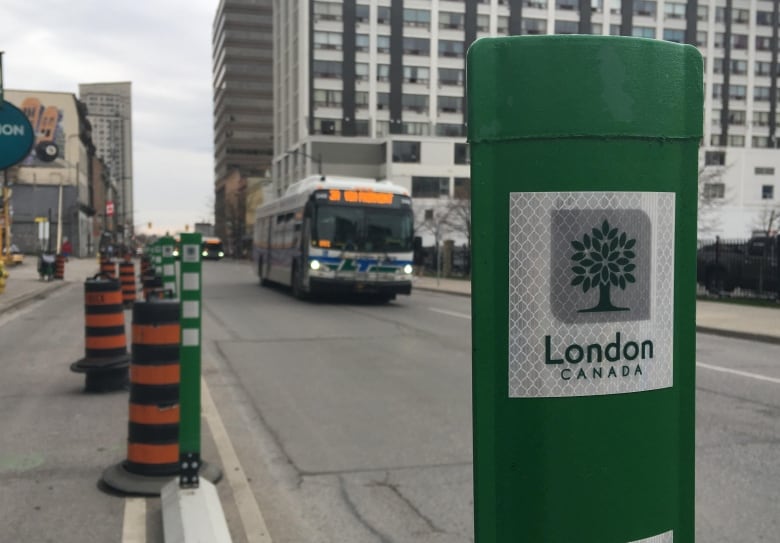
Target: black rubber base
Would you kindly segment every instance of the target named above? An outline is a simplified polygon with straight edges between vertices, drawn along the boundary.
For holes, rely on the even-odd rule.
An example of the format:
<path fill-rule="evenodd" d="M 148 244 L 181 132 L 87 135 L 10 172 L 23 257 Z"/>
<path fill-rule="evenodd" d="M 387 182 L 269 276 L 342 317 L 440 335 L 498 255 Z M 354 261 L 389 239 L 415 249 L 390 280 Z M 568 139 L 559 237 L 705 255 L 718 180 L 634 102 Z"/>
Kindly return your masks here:
<path fill-rule="evenodd" d="M 83 358 L 78 361 L 71 364 L 70 369 L 77 373 L 85 373 L 85 392 L 106 392 L 120 390 L 127 390 L 129 387 L 129 368 L 130 354 L 125 354 L 117 357 L 104 359 L 95 359 Z"/>
<path fill-rule="evenodd" d="M 105 492 L 122 496 L 159 496 L 163 487 L 172 480 L 178 480 L 178 474 L 152 476 L 136 474 L 125 470 L 124 461 L 105 469 L 98 485 Z M 215 484 L 221 480 L 223 474 L 221 468 L 206 462 L 201 462 L 201 468 L 198 475 Z"/>

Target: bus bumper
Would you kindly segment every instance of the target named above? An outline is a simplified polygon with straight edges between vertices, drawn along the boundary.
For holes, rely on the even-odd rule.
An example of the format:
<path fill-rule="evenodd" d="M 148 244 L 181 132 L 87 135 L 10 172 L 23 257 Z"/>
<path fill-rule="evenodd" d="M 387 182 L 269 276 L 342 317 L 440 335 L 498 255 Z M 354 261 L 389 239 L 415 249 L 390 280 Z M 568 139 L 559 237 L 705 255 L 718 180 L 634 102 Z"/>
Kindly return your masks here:
<path fill-rule="evenodd" d="M 403 294 L 407 295 L 411 294 L 412 285 L 411 281 L 363 281 L 351 279 L 338 279 L 309 277 L 309 291 L 313 294 L 363 294 L 373 294 L 386 295 Z"/>

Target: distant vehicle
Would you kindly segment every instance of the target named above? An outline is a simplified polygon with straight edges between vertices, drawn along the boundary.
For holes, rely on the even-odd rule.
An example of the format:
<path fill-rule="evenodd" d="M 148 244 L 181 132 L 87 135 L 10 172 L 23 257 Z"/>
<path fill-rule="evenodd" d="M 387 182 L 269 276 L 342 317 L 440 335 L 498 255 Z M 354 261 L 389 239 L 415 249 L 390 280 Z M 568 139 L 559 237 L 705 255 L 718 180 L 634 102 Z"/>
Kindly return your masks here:
<path fill-rule="evenodd" d="M 308 177 L 290 186 L 283 197 L 257 207 L 253 243 L 253 263 L 262 285 L 272 282 L 289 286 L 296 297 L 303 298 L 309 295 L 348 293 L 370 294 L 384 301 L 394 299 L 397 294 L 411 294 L 413 265 L 413 226 L 412 199 L 405 189 L 389 182 L 370 179 L 317 176 Z"/>
<path fill-rule="evenodd" d="M 780 292 L 780 270 L 777 265 L 780 254 L 780 236 L 756 236 L 744 242 L 733 243 L 720 241 L 702 246 L 697 253 L 697 282 L 703 285 L 711 293 L 731 292 L 737 288 L 747 289 L 762 292 Z"/>
<path fill-rule="evenodd" d="M 202 239 L 201 250 L 201 255 L 203 259 L 207 259 L 218 260 L 222 259 L 225 255 L 222 242 L 218 237 L 206 237 Z"/>
<path fill-rule="evenodd" d="M 10 249 L 11 256 L 10 263 L 14 266 L 23 264 L 24 260 L 24 256 L 18 249 L 15 245 L 12 245 Z"/>

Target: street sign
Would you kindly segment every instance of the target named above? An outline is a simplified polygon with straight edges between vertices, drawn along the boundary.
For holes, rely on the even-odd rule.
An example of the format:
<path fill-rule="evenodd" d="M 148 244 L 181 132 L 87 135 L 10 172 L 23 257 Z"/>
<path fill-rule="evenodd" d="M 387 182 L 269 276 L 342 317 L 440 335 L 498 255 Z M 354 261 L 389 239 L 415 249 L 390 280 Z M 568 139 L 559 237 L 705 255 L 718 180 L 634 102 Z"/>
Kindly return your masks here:
<path fill-rule="evenodd" d="M 107 203 L 106 201 L 106 216 L 113 216 L 114 214 L 114 205 L 112 201 L 108 201 Z"/>
<path fill-rule="evenodd" d="M 694 539 L 695 328 L 697 166 L 703 107 L 702 57 L 693 46 L 627 37 L 577 36 L 518 36 L 477 40 L 468 52 L 469 137 L 471 157 L 473 239 L 472 300 L 475 543 L 564 543 L 691 543 Z"/>
<path fill-rule="evenodd" d="M 33 127 L 23 112 L 11 103 L 4 101 L 0 103 L 0 169 L 5 169 L 22 161 L 29 153 L 34 143 L 35 137 Z"/>
<path fill-rule="evenodd" d="M 34 220 L 35 223 L 43 223 L 48 222 L 48 218 L 46 217 L 42 217 L 38 216 L 40 217 L 35 217 Z"/>

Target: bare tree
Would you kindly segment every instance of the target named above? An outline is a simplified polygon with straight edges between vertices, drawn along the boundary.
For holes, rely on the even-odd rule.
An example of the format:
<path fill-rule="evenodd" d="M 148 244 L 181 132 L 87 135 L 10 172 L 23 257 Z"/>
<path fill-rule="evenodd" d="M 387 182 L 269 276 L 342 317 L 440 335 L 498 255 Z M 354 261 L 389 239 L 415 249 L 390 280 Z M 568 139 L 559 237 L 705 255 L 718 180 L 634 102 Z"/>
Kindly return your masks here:
<path fill-rule="evenodd" d="M 777 232 L 780 228 L 780 206 L 766 206 L 758 212 L 754 222 L 757 231 L 762 232 L 765 236 L 770 236 Z"/>
<path fill-rule="evenodd" d="M 727 192 L 723 176 L 730 166 L 708 165 L 700 165 L 698 172 L 698 209 L 697 232 L 699 238 L 711 237 L 720 230 L 722 208 L 728 201 Z"/>
<path fill-rule="evenodd" d="M 470 253 L 472 240 L 471 204 L 470 184 L 461 189 L 459 193 L 454 196 L 456 197 L 448 202 L 446 216 L 447 224 L 451 232 L 462 234 L 467 240 L 467 247 Z"/>

